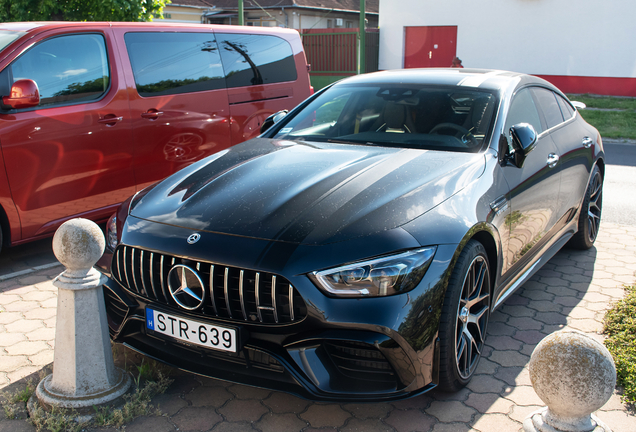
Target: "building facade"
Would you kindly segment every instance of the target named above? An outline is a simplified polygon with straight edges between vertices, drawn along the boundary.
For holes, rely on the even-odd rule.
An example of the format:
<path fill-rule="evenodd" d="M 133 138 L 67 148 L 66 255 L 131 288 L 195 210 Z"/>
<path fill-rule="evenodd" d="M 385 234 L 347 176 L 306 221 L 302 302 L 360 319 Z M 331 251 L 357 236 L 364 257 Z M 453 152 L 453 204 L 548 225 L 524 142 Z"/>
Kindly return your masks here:
<path fill-rule="evenodd" d="M 554 83 L 565 92 L 636 96 L 636 57 L 633 49 L 636 44 L 636 27 L 633 22 L 636 11 L 636 2 L 621 0 L 578 0 L 574 2 L 567 0 L 447 0 L 442 2 L 431 0 L 379 0 L 379 26 L 382 30 L 380 36 L 379 69 L 393 69 L 407 67 L 449 67 L 455 55 L 461 59 L 464 67 L 511 70 L 540 76 Z"/>

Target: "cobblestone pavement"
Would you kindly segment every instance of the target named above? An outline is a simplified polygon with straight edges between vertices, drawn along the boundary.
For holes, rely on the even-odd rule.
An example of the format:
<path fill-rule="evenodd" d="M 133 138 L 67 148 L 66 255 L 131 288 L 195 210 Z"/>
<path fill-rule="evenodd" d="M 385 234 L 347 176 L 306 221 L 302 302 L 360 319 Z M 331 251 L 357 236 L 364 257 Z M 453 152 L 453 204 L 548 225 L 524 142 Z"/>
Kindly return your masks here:
<path fill-rule="evenodd" d="M 491 432 L 520 431 L 523 418 L 543 405 L 531 387 L 527 367 L 532 350 L 541 339 L 553 331 L 564 328 L 578 329 L 602 341 L 602 319 L 610 304 L 624 296 L 623 285 L 636 283 L 636 227 L 603 224 L 595 247 L 585 252 L 566 250 L 560 252 L 498 310 L 492 316 L 488 331 L 487 347 L 476 374 L 467 387 L 458 393 L 448 394 L 435 391 L 408 400 L 386 403 L 315 403 L 283 393 L 237 385 L 180 373 L 166 393 L 155 397 L 152 402 L 164 414 L 139 417 L 125 427 L 126 432 L 145 431 L 308 431 L 470 431 Z M 13 390 L 23 388 L 26 377 L 37 378 L 37 372 L 53 361 L 54 334 L 56 307 L 56 289 L 50 282 L 63 268 L 54 267 L 0 281 L 0 389 Z M 595 414 L 616 432 L 636 432 L 636 416 L 621 404 L 620 397 L 616 394 Z M 33 431 L 34 427 L 24 420 L 7 420 L 0 412 L 0 431 Z"/>

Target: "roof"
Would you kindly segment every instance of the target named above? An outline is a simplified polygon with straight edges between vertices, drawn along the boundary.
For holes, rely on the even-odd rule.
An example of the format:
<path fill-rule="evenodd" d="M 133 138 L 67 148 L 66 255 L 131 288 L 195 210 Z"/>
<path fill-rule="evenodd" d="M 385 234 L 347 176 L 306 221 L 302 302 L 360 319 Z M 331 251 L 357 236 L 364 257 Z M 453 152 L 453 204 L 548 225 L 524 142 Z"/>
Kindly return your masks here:
<path fill-rule="evenodd" d="M 244 0 L 244 10 L 263 9 L 299 8 L 323 10 L 330 10 L 350 12 L 359 12 L 360 8 L 360 0 Z M 238 10 L 238 5 L 236 0 L 174 0 L 172 5 L 180 5 L 203 6 L 225 10 Z M 365 9 L 366 13 L 374 14 L 378 14 L 379 10 L 379 0 L 366 0 Z"/>

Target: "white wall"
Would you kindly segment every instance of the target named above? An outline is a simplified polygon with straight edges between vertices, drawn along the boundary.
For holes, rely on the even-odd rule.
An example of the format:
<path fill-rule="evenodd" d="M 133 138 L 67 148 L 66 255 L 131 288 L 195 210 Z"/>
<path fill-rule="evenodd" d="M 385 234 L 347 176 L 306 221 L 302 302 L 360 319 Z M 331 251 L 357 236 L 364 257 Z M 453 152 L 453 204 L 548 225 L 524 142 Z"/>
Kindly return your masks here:
<path fill-rule="evenodd" d="M 501 69 L 540 75 L 568 75 L 602 77 L 636 77 L 636 0 L 380 0 L 379 13 L 380 41 L 379 69 L 403 68 L 404 26 L 417 26 L 454 25 L 458 26 L 457 45 L 457 55 L 466 67 Z"/>

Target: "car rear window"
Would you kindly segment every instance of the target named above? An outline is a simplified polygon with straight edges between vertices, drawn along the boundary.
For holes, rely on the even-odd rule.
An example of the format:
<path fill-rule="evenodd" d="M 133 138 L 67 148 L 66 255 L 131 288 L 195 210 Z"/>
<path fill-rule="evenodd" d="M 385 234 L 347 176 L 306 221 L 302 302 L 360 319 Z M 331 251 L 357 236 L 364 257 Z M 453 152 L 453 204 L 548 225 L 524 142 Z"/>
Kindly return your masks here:
<path fill-rule="evenodd" d="M 489 139 L 498 102 L 495 95 L 485 90 L 466 89 L 455 87 L 409 85 L 398 84 L 394 85 L 336 85 L 321 94 L 285 124 L 280 125 L 274 137 L 295 140 L 340 142 L 345 143 L 468 152 L 478 152 Z"/>
<path fill-rule="evenodd" d="M 221 56 L 225 70 L 228 87 L 239 87 L 293 81 L 297 79 L 296 69 L 291 46 L 287 41 L 277 36 L 246 34 L 223 34 L 217 33 L 217 38 L 221 52 Z"/>
<path fill-rule="evenodd" d="M 213 33 L 185 33 L 132 32 L 125 35 L 126 44 L 135 79 L 137 90 L 140 95 L 144 97 L 194 92 L 225 88 L 225 80 L 217 43 Z"/>
<path fill-rule="evenodd" d="M 15 60 L 11 66 L 11 70 L 14 82 L 21 79 L 32 79 L 37 83 L 40 94 L 40 107 L 96 100 L 101 98 L 109 88 L 109 69 L 105 41 L 102 35 L 96 34 L 72 34 L 47 39 L 35 45 Z"/>

